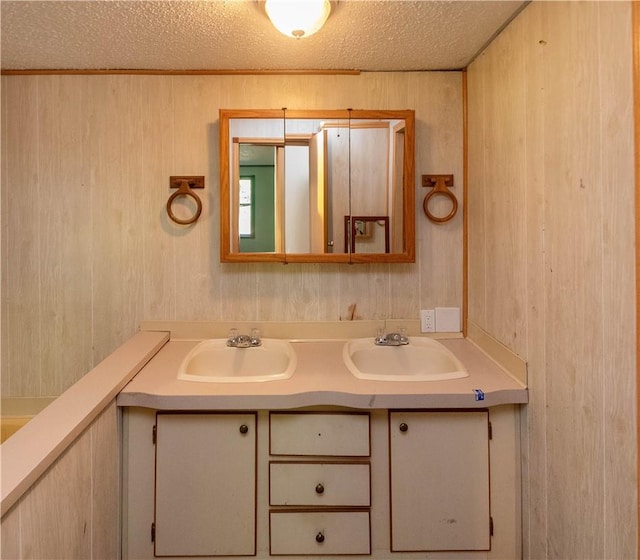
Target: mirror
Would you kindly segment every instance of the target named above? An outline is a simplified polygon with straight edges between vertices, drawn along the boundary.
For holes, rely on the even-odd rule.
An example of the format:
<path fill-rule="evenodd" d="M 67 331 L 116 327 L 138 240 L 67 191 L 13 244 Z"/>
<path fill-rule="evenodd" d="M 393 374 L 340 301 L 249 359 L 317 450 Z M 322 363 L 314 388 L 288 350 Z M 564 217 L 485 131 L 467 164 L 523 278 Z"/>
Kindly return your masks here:
<path fill-rule="evenodd" d="M 220 202 L 221 262 L 415 262 L 414 110 L 385 111 L 349 110 L 311 111 L 275 110 L 234 110 L 220 109 Z"/>

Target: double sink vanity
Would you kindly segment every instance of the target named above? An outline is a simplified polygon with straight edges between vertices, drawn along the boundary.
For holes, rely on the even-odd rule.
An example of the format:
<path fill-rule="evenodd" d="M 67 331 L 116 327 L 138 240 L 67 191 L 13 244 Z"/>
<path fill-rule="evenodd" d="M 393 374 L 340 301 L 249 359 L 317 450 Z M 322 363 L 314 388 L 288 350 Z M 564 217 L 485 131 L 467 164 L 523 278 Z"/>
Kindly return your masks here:
<path fill-rule="evenodd" d="M 291 557 L 362 555 L 380 559 L 422 558 L 433 551 L 443 558 L 505 558 L 519 555 L 519 512 L 518 405 L 527 402 L 527 389 L 467 338 L 436 339 L 383 332 L 376 337 L 292 339 L 233 333 L 226 337 L 172 337 L 118 396 L 117 405 L 123 408 L 123 558 L 139 559 L 159 557 Z"/>

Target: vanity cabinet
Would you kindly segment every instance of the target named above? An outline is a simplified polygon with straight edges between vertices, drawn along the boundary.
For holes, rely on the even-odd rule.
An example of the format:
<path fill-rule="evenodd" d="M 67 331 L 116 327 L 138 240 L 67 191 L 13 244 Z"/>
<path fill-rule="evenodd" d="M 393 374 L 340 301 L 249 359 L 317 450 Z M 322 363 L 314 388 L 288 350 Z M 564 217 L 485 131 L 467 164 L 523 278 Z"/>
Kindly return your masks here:
<path fill-rule="evenodd" d="M 487 410 L 475 411 L 393 411 L 389 412 L 391 550 L 395 552 L 404 551 L 486 551 L 490 549 L 489 458 L 489 414 Z"/>
<path fill-rule="evenodd" d="M 156 424 L 155 499 L 154 556 L 231 556 L 254 555 L 256 551 L 256 413 L 229 414 L 179 413 L 158 413 Z"/>
<path fill-rule="evenodd" d="M 370 419 L 367 413 L 282 412 L 270 414 L 269 429 L 270 458 L 269 463 L 269 549 L 271 555 L 367 555 L 371 553 L 370 522 L 371 488 L 370 455 Z"/>
<path fill-rule="evenodd" d="M 300 560 L 311 557 L 365 556 L 375 560 L 417 560 L 434 550 L 448 560 L 494 560 L 520 557 L 519 541 L 518 460 L 516 410 L 512 407 L 498 407 L 487 410 L 410 410 L 298 409 L 293 411 L 167 412 L 139 407 L 126 407 L 123 414 L 123 560 L 152 560 L 157 557 L 227 559 L 285 557 Z M 495 436 L 488 441 L 489 413 Z M 490 537 L 490 514 L 495 522 L 495 535 Z M 491 449 L 491 468 L 489 474 L 489 445 Z"/>

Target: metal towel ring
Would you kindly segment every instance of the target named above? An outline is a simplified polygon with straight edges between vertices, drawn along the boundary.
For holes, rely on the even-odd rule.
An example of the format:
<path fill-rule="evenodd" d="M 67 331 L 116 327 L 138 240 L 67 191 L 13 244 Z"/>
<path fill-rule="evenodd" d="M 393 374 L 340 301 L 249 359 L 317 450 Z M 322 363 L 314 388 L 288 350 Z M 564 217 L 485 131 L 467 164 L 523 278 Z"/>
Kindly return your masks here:
<path fill-rule="evenodd" d="M 458 202 L 456 196 L 449 190 L 448 186 L 453 186 L 453 175 L 432 175 L 430 176 L 423 176 L 423 186 L 428 187 L 433 187 L 432 191 L 426 196 L 423 202 L 423 209 L 427 217 L 432 221 L 438 223 L 442 223 L 447 222 L 453 218 L 457 212 L 458 206 Z M 452 210 L 445 216 L 434 216 L 428 208 L 431 198 L 438 195 L 448 197 L 452 203 Z"/>
<path fill-rule="evenodd" d="M 189 225 L 196 222 L 200 216 L 202 211 L 202 202 L 195 192 L 190 187 L 188 180 L 181 180 L 178 190 L 171 195 L 167 201 L 166 208 L 169 218 L 176 223 L 182 225 Z M 175 216 L 172 210 L 172 205 L 175 199 L 180 196 L 185 196 L 190 197 L 196 202 L 196 210 L 193 216 L 186 219 L 182 219 Z"/>

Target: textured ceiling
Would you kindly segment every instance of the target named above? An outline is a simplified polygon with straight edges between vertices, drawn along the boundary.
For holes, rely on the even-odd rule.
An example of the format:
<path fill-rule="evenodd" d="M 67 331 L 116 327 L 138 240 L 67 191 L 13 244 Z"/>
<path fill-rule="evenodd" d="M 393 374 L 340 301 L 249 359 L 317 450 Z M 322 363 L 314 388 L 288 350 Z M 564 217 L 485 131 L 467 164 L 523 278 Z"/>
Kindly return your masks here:
<path fill-rule="evenodd" d="M 320 70 L 353 69 L 367 71 L 448 70 L 464 68 L 526 2 L 521 1 L 341 0 L 333 3 L 332 13 L 322 30 L 310 37 L 298 40 L 285 37 L 272 27 L 261 4 L 255 0 L 167 1 L 155 0 L 21 1 L 1 0 L 1 65 L 3 70 L 38 69 L 259 70 Z"/>

